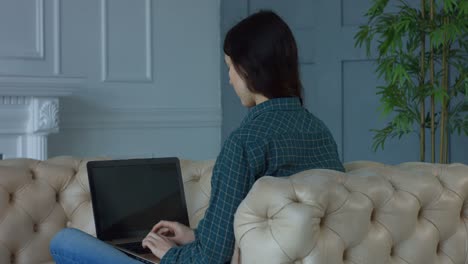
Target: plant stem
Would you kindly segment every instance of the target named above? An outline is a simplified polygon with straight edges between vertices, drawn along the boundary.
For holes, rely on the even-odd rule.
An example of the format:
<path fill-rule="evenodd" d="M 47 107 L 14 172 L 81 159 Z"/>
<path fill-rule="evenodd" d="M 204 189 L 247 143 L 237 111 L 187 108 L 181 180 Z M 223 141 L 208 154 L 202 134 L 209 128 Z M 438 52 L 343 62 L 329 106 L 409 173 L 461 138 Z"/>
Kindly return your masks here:
<path fill-rule="evenodd" d="M 448 107 L 446 95 L 443 96 L 441 117 L 440 140 L 440 163 L 447 164 L 447 156 L 446 152 L 447 148 L 446 143 L 447 145 L 446 138 L 447 138 L 445 134 L 448 132 L 446 131 L 447 125 L 447 115 Z M 443 76 L 442 87 L 448 95 L 448 44 L 447 35 L 444 31 L 443 50 L 442 66 L 443 68 Z M 448 17 L 444 17 L 444 25 L 448 25 Z"/>
<path fill-rule="evenodd" d="M 421 39 L 421 52 L 420 59 L 421 71 L 420 75 L 419 86 L 421 90 L 420 101 L 420 161 L 424 163 L 425 157 L 425 98 L 424 94 L 425 84 L 425 53 L 426 39 L 424 27 L 420 29 Z M 424 23 L 425 17 L 425 8 L 426 2 L 425 0 L 421 0 L 421 6 L 422 20 Z"/>
<path fill-rule="evenodd" d="M 435 100 L 434 95 L 435 94 L 431 93 L 431 162 L 435 164 Z M 430 76 L 431 86 L 432 92 L 434 89 L 434 83 L 435 85 L 434 77 L 435 73 L 434 64 L 434 50 L 431 44 L 430 47 Z M 431 26 L 434 20 L 434 10 L 435 0 L 431 0 L 430 5 L 430 16 Z"/>
<path fill-rule="evenodd" d="M 448 150 L 449 140 L 448 142 L 449 135 L 447 127 L 446 130 L 445 137 L 445 141 L 444 158 L 444 163 L 448 163 L 449 162 L 448 157 Z M 447 110 L 446 115 L 446 120 L 448 120 L 448 108 Z"/>

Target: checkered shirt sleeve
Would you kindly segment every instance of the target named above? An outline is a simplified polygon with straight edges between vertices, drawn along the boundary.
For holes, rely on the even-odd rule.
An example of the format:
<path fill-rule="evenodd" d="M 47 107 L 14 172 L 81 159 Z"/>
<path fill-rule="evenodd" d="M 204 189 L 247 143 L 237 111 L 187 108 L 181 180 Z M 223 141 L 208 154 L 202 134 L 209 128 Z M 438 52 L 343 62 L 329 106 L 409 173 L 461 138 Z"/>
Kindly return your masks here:
<path fill-rule="evenodd" d="M 235 241 L 233 225 L 235 211 L 250 189 L 253 183 L 249 173 L 246 154 L 237 137 L 233 135 L 227 139 L 217 160 L 213 172 L 212 183 L 212 191 L 209 206 L 204 217 L 200 222 L 196 231 L 196 240 L 190 244 L 180 247 L 172 248 L 162 259 L 161 264 L 174 263 L 224 263 L 229 262 L 233 253 Z"/>

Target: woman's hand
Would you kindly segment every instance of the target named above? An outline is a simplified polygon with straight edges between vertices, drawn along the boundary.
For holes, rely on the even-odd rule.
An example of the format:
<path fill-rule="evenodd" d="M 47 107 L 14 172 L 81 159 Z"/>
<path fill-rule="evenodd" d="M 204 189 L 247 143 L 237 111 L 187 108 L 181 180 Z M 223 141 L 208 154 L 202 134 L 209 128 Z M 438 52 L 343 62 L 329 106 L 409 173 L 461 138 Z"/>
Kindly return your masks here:
<path fill-rule="evenodd" d="M 184 245 L 194 241 L 195 239 L 194 231 L 188 227 L 184 225 L 177 222 L 165 221 L 161 221 L 155 225 L 150 233 L 154 233 L 167 239 L 179 245 Z"/>
<path fill-rule="evenodd" d="M 164 256 L 171 248 L 176 246 L 177 245 L 166 237 L 162 236 L 161 236 L 155 233 L 151 232 L 143 239 L 142 244 L 143 248 L 149 248 L 155 256 L 156 256 L 161 259 L 164 257 Z"/>

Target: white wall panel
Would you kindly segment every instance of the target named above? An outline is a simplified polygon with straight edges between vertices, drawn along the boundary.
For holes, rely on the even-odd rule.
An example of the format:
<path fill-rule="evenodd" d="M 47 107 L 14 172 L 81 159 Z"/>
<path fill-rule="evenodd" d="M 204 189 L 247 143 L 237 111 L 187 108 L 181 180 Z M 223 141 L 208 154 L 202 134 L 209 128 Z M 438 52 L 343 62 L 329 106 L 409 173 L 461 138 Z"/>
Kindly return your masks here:
<path fill-rule="evenodd" d="M 60 45 L 60 0 L 20 0 L 16 1 L 0 1 L 0 76 L 56 76 L 60 75 L 61 60 Z"/>
<path fill-rule="evenodd" d="M 102 72 L 102 81 L 127 82 L 152 82 L 152 2 L 148 0 L 136 2 L 131 0 L 101 0 L 101 42 L 102 54 L 101 58 Z"/>
<path fill-rule="evenodd" d="M 0 1 L 0 59 L 44 59 L 44 0 L 17 0 L 15 1 Z"/>
<path fill-rule="evenodd" d="M 46 96 L 45 91 L 55 92 L 57 86 L 62 86 L 68 91 L 60 101 L 60 132 L 49 137 L 49 156 L 66 155 L 98 155 L 129 157 L 133 155 L 170 155 L 187 153 L 191 157 L 215 158 L 220 146 L 220 125 L 221 121 L 219 64 L 220 58 L 220 5 L 219 0 L 140 0 L 87 0 L 73 1 L 51 0 L 17 0 L 0 2 L 0 89 L 11 96 L 17 91 L 24 95 L 34 91 L 34 85 L 48 87 L 36 96 Z"/>

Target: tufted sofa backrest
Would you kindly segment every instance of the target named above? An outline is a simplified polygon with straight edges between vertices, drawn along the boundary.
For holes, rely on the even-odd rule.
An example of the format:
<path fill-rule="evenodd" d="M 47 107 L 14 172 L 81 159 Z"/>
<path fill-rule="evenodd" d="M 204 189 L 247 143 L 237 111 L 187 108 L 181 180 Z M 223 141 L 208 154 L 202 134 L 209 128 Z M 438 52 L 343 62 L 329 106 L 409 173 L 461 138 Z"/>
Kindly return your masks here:
<path fill-rule="evenodd" d="M 466 263 L 468 249 L 467 201 L 468 191 L 468 166 L 460 164 L 444 165 L 435 165 L 423 163 L 408 163 L 392 166 L 371 162 L 353 162 L 345 165 L 347 173 L 324 170 L 311 170 L 282 178 L 264 177 L 259 180 L 239 208 L 235 216 L 235 228 L 236 240 L 241 249 L 242 263 L 440 263 Z M 0 263 L 53 263 L 48 250 L 49 242 L 55 233 L 65 227 L 74 227 L 95 235 L 86 169 L 87 160 L 70 157 L 59 157 L 45 161 L 22 159 L 0 161 Z M 196 161 L 180 160 L 191 227 L 196 227 L 207 209 L 211 188 L 210 183 L 214 161 Z"/>
<path fill-rule="evenodd" d="M 28 159 L 5 160 L 0 162 L 0 263 L 42 263 L 52 260 L 49 251 L 49 242 L 55 233 L 65 227 L 75 227 L 94 235 L 95 234 L 86 168 L 86 160 L 80 160 L 69 157 L 61 157 L 42 162 Z"/>
<path fill-rule="evenodd" d="M 49 251 L 49 243 L 54 234 L 63 228 L 68 227 L 77 228 L 95 236 L 95 227 L 92 212 L 87 174 L 86 163 L 91 159 L 79 159 L 71 157 L 58 157 L 44 161 L 26 159 L 0 160 L 0 264 L 9 263 L 44 263 L 52 261 Z M 183 177 L 190 222 L 192 227 L 196 227 L 203 216 L 209 201 L 211 172 L 215 161 L 196 161 L 181 160 L 181 169 Z M 99 160 L 97 157 L 91 160 Z"/>
<path fill-rule="evenodd" d="M 433 263 L 467 263 L 468 243 L 468 206 L 468 166 L 460 164 L 444 165 L 436 165 L 424 163 L 408 163 L 392 166 L 370 162 L 356 162 L 346 164 L 347 173 L 322 170 L 310 170 L 284 178 L 264 177 L 259 179 L 237 210 L 235 218 L 235 233 L 243 264 L 254 263 L 351 263 L 357 264 L 396 263 L 426 264 Z"/>
<path fill-rule="evenodd" d="M 213 167 L 215 162 L 215 160 L 199 161 L 180 160 L 181 167 L 181 171 L 184 183 L 184 188 L 190 224 L 190 227 L 195 228 L 203 217 L 208 206 L 211 192 L 211 180 Z"/>

